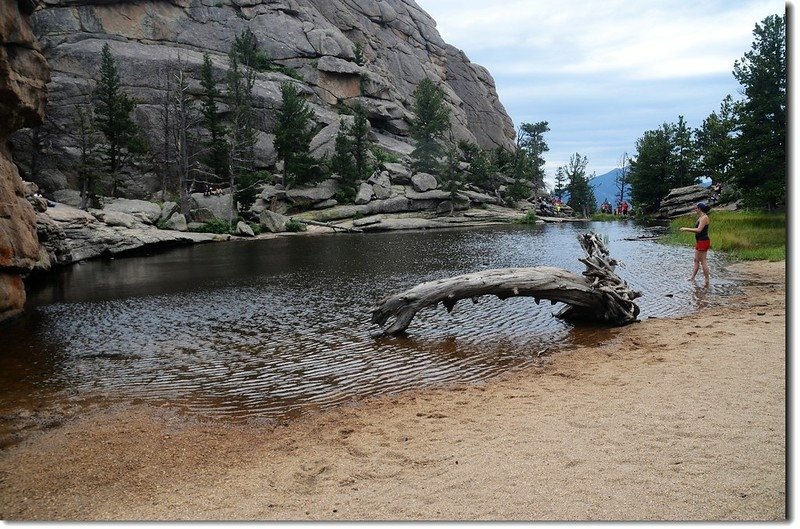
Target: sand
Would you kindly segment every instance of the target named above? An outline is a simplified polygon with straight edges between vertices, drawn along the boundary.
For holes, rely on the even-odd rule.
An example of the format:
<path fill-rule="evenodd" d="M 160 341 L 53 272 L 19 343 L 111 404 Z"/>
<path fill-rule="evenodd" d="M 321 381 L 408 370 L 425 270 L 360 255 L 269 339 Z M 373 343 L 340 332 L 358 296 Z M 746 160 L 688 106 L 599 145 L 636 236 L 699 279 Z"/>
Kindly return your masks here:
<path fill-rule="evenodd" d="M 786 517 L 786 404 L 785 263 L 757 262 L 734 266 L 747 281 L 746 294 L 679 319 L 652 319 L 615 330 L 608 341 L 554 358 L 546 367 L 526 370 L 482 385 L 421 392 L 377 399 L 276 426 L 210 424 L 189 420 L 168 410 L 136 406 L 99 410 L 38 431 L 0 453 L 0 518 L 7 520 L 780 520 Z"/>

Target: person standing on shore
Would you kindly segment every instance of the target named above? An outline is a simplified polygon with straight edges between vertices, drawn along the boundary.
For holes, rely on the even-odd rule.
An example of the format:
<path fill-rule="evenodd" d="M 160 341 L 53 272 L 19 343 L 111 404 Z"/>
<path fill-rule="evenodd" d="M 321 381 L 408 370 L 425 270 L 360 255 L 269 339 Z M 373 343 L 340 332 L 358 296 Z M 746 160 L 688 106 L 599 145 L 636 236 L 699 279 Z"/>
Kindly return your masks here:
<path fill-rule="evenodd" d="M 697 222 L 694 228 L 684 227 L 680 228 L 680 231 L 686 231 L 695 233 L 695 252 L 693 274 L 686 280 L 694 281 L 700 267 L 702 266 L 705 282 L 705 286 L 709 286 L 710 277 L 709 268 L 707 262 L 707 253 L 711 246 L 711 241 L 708 233 L 710 221 L 708 215 L 710 208 L 705 203 L 701 202 L 696 205 L 694 209 L 698 216 Z"/>

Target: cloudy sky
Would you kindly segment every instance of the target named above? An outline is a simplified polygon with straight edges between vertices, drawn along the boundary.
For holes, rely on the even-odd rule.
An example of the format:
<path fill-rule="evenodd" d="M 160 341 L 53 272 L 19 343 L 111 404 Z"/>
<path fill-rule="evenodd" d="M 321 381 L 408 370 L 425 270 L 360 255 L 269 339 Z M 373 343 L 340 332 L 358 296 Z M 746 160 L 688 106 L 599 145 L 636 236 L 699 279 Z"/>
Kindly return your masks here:
<path fill-rule="evenodd" d="M 716 111 L 727 94 L 740 98 L 740 87 L 731 74 L 734 62 L 751 49 L 755 24 L 770 15 L 784 13 L 786 3 L 776 0 L 602 0 L 505 0 L 501 3 L 482 0 L 417 0 L 418 4 L 433 17 L 444 40 L 465 52 L 472 62 L 488 67 L 495 80 L 500 99 L 514 123 L 547 121 L 551 130 L 545 137 L 550 149 L 546 156 L 546 169 L 550 183 L 557 167 L 566 164 L 574 152 L 588 157 L 588 173 L 602 174 L 616 168 L 623 153 L 635 154 L 635 142 L 645 131 L 657 128 L 664 122 L 676 122 L 680 114 L 696 129 L 711 112 Z"/>

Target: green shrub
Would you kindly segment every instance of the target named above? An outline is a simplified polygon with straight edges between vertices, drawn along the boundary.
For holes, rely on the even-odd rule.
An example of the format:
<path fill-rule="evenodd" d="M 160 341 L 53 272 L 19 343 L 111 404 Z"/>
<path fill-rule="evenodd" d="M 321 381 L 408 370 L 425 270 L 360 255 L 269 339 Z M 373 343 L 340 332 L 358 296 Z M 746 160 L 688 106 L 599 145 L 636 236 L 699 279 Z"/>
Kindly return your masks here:
<path fill-rule="evenodd" d="M 255 235 L 260 235 L 263 231 L 263 227 L 258 223 L 248 223 L 254 234 Z"/>
<path fill-rule="evenodd" d="M 294 219 L 289 220 L 285 226 L 288 232 L 301 232 L 306 231 L 307 228 L 305 224 L 299 222 Z"/>
<path fill-rule="evenodd" d="M 354 188 L 350 187 L 344 187 L 346 188 L 341 188 L 334 193 L 334 198 L 338 203 L 343 204 L 353 203 L 357 194 Z"/>
<path fill-rule="evenodd" d="M 214 219 L 191 231 L 203 233 L 229 234 L 233 231 L 231 226 L 226 219 Z M 234 219 L 234 227 L 237 220 Z"/>
<path fill-rule="evenodd" d="M 605 213 L 595 213 L 591 215 L 591 220 L 596 221 L 602 221 L 604 222 L 613 221 L 631 218 L 631 217 L 616 216 L 616 215 Z"/>
<path fill-rule="evenodd" d="M 396 155 L 392 154 L 377 146 L 373 145 L 370 150 L 375 159 L 377 165 L 380 166 L 386 163 L 399 163 L 400 159 Z"/>
<path fill-rule="evenodd" d="M 535 224 L 538 219 L 537 215 L 535 213 L 533 209 L 527 211 L 526 216 L 521 219 L 518 221 L 522 224 Z"/>

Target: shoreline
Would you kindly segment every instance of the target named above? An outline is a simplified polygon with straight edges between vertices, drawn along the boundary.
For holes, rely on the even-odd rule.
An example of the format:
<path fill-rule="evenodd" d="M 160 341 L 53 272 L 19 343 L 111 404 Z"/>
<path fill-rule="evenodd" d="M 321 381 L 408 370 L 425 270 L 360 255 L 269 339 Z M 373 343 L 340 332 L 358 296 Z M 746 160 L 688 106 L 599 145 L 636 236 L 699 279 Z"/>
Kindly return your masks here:
<path fill-rule="evenodd" d="M 786 514 L 786 435 L 785 262 L 743 262 L 728 267 L 742 277 L 744 293 L 727 302 L 680 318 L 652 319 L 612 330 L 610 340 L 554 356 L 544 368 L 528 368 L 481 384 L 379 397 L 342 408 L 315 413 L 281 426 L 227 424 L 192 420 L 165 409 L 132 405 L 94 411 L 31 434 L 22 442 L 0 451 L 0 519 L 14 520 L 783 520 Z"/>

